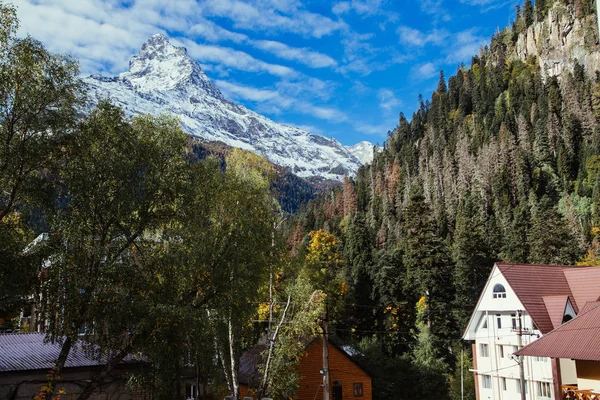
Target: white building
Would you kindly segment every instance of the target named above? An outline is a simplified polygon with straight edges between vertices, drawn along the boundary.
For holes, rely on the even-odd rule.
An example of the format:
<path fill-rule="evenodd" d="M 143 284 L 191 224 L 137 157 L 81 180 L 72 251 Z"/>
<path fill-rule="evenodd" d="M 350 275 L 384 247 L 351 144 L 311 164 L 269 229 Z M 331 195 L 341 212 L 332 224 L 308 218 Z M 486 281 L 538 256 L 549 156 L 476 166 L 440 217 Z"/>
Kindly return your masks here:
<path fill-rule="evenodd" d="M 600 295 L 600 267 L 587 268 L 564 266 L 496 263 L 493 268 L 463 336 L 464 340 L 473 341 L 474 368 L 477 399 L 520 400 L 520 375 L 518 357 L 512 355 L 519 349 L 519 316 L 521 331 L 521 348 L 574 317 L 587 301 L 596 301 Z M 577 383 L 575 364 L 571 359 L 553 359 L 541 357 L 524 357 L 524 373 L 527 399 L 562 399 L 561 385 Z"/>

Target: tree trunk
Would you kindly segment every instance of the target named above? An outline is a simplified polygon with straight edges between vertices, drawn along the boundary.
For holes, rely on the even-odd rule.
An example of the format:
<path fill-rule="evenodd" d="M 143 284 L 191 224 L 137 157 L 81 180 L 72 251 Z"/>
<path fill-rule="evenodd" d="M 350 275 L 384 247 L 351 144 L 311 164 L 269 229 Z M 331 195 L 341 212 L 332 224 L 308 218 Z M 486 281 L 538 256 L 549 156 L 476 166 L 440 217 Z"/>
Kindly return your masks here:
<path fill-rule="evenodd" d="M 48 389 L 45 395 L 45 400 L 51 400 L 55 390 L 56 385 L 60 378 L 60 374 L 61 374 L 67 359 L 70 353 L 73 343 L 71 338 L 67 337 L 63 343 L 57 360 L 54 367 L 48 375 L 48 380 L 47 385 Z"/>
<path fill-rule="evenodd" d="M 267 359 L 265 363 L 265 368 L 262 381 L 257 394 L 257 399 L 259 400 L 263 398 L 265 394 L 266 390 L 268 386 L 268 380 L 273 353 L 275 345 L 280 329 L 284 322 L 291 302 L 291 295 L 288 295 L 287 303 L 282 315 L 281 319 L 278 324 L 273 336 L 270 340 L 268 354 Z"/>
<path fill-rule="evenodd" d="M 229 349 L 230 357 L 231 377 L 232 395 L 234 400 L 240 400 L 240 390 L 238 372 L 238 361 L 237 342 L 233 327 L 231 311 L 228 320 L 228 333 Z"/>

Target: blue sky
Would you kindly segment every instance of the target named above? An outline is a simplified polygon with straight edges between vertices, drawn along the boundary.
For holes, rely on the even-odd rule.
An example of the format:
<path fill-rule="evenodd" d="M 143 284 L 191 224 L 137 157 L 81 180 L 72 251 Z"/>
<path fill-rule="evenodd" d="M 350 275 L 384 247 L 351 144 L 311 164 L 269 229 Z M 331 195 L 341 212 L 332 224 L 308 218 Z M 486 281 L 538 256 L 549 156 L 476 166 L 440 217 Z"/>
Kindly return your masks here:
<path fill-rule="evenodd" d="M 495 29 L 505 27 L 514 17 L 514 7 L 519 0 L 426 0 L 422 1 L 350 0 L 346 1 L 280 0 L 243 1 L 231 0 L 20 0 L 15 3 L 21 23 L 19 34 L 29 34 L 42 41 L 52 52 L 69 53 L 79 59 L 83 75 L 98 73 L 113 75 L 126 70 L 130 58 L 153 33 L 166 33 L 174 44 L 185 46 L 227 97 L 280 122 L 302 127 L 312 132 L 335 138 L 347 146 L 363 140 L 382 143 L 388 131 L 394 128 L 401 110 L 410 118 L 417 105 L 417 95 L 422 94 L 428 99 L 436 86 L 440 68 L 450 77 L 461 62 L 468 63 L 481 46 L 487 44 Z"/>

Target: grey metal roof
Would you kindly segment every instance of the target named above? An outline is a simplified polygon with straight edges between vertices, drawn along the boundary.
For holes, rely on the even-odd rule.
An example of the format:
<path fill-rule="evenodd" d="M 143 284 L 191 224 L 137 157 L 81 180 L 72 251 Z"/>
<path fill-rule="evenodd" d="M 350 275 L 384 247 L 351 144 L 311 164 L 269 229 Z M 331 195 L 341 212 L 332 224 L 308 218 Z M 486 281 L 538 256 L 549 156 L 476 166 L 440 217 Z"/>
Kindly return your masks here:
<path fill-rule="evenodd" d="M 41 333 L 12 333 L 8 334 L 0 334 L 0 372 L 48 369 L 53 367 L 60 352 L 61 345 L 58 343 L 53 343 L 45 342 L 45 334 Z M 85 351 L 79 343 L 73 346 L 73 347 L 65 364 L 65 368 L 98 366 L 104 364 L 105 359 L 95 359 L 89 355 L 91 351 Z M 140 361 L 140 359 L 132 356 L 128 356 L 125 361 Z"/>

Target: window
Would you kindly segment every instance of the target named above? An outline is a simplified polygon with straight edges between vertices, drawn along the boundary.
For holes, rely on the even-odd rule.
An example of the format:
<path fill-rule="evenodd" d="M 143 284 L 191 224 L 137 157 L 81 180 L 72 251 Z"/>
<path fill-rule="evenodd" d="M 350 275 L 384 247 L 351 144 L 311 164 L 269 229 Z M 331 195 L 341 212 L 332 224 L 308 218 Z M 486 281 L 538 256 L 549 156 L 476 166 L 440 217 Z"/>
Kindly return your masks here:
<path fill-rule="evenodd" d="M 507 389 L 506 382 L 506 378 L 502 377 L 501 379 L 502 383 L 502 387 L 503 391 L 506 391 Z"/>
<path fill-rule="evenodd" d="M 546 362 L 547 360 L 547 358 L 545 357 L 541 357 L 537 356 L 533 358 L 535 359 L 534 360 L 538 362 Z"/>
<path fill-rule="evenodd" d="M 519 379 L 516 380 L 517 389 L 517 393 L 521 393 L 521 380 Z M 527 380 L 525 383 L 525 394 L 529 393 L 528 392 Z"/>
<path fill-rule="evenodd" d="M 544 382 L 537 382 L 538 396 L 542 397 L 551 398 L 551 387 L 550 383 Z"/>
<path fill-rule="evenodd" d="M 516 314 L 511 314 L 511 318 L 512 328 L 513 330 L 517 330 L 518 326 L 518 319 Z"/>
<path fill-rule="evenodd" d="M 357 397 L 363 396 L 363 383 L 354 383 L 354 396 Z"/>
<path fill-rule="evenodd" d="M 502 328 L 501 317 L 501 315 L 500 314 L 496 314 L 497 324 L 497 328 L 500 329 Z"/>
<path fill-rule="evenodd" d="M 480 356 L 483 357 L 489 357 L 489 355 L 488 344 L 486 344 L 482 343 L 481 345 L 480 343 Z"/>
<path fill-rule="evenodd" d="M 499 284 L 496 284 L 493 289 L 493 298 L 506 298 L 506 291 L 503 285 Z"/>
<path fill-rule="evenodd" d="M 489 375 L 482 375 L 482 382 L 483 388 L 487 389 L 491 389 L 492 387 L 491 380 L 491 376 Z"/>
<path fill-rule="evenodd" d="M 487 320 L 487 318 L 485 318 L 483 323 L 482 325 L 482 329 L 487 329 L 488 325 Z"/>
<path fill-rule="evenodd" d="M 499 358 L 504 358 L 504 346 L 500 345 L 498 345 L 498 350 Z"/>

